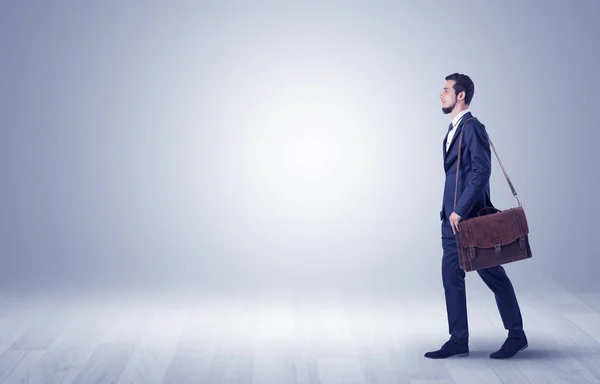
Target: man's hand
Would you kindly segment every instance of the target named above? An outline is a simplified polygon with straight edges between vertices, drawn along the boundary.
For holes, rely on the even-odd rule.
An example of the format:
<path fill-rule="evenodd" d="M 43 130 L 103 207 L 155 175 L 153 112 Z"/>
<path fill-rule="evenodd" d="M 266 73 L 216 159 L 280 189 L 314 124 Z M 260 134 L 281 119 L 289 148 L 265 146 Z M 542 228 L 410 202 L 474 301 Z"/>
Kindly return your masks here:
<path fill-rule="evenodd" d="M 456 234 L 459 230 L 458 228 L 458 224 L 461 219 L 461 215 L 460 217 L 457 213 L 453 212 L 450 216 L 449 219 L 453 232 L 456 236 Z"/>

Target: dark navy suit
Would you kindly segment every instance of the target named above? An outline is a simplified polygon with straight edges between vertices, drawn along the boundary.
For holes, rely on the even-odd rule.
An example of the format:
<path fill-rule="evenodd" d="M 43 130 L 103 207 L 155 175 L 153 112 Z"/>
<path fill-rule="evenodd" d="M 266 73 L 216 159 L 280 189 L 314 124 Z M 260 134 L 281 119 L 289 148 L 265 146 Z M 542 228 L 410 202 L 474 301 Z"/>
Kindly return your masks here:
<path fill-rule="evenodd" d="M 491 174 L 491 154 L 489 140 L 485 127 L 476 119 L 467 120 L 472 117 L 471 112 L 467 112 L 461 119 L 454 133 L 450 147 L 446 153 L 446 137 L 443 143 L 444 166 L 446 177 L 440 218 L 442 222 L 442 277 L 445 295 L 449 329 L 452 341 L 462 344 L 469 343 L 465 283 L 465 272 L 459 266 L 456 240 L 448 219 L 454 210 L 463 219 L 477 216 L 483 207 L 493 207 L 490 197 L 489 179 Z M 509 337 L 520 337 L 524 335 L 521 314 L 514 290 L 511 282 L 502 266 L 498 266 L 477 271 L 487 286 L 493 291 L 504 326 L 509 332 Z M 456 182 L 456 169 L 458 162 L 458 147 L 461 130 L 462 132 L 461 162 L 459 171 L 456 209 L 454 209 L 454 198 Z M 490 211 L 484 210 L 480 214 L 484 214 Z"/>

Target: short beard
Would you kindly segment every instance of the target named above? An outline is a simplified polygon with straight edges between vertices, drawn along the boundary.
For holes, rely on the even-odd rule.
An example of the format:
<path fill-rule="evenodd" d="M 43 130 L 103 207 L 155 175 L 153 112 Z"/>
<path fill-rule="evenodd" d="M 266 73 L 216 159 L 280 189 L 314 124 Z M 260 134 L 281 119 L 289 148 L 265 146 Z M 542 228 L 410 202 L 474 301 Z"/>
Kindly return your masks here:
<path fill-rule="evenodd" d="M 456 101 L 452 106 L 448 107 L 442 107 L 442 111 L 444 114 L 448 114 L 452 112 L 456 105 Z"/>

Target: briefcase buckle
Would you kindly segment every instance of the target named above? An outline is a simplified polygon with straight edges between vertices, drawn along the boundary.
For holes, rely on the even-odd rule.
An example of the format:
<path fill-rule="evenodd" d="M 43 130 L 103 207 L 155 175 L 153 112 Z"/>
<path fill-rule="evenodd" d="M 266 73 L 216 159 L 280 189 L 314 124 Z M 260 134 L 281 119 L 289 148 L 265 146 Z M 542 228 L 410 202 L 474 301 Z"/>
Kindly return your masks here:
<path fill-rule="evenodd" d="M 497 243 L 494 248 L 495 248 L 495 253 L 500 253 L 501 251 L 501 244 L 499 239 L 497 239 Z"/>

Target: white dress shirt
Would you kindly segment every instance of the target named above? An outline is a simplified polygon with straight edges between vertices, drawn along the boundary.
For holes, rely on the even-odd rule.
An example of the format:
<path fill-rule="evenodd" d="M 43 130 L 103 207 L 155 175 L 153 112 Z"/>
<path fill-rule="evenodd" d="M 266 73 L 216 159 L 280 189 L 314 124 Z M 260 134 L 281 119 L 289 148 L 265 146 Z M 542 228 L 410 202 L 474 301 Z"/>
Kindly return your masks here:
<path fill-rule="evenodd" d="M 448 134 L 446 142 L 446 152 L 447 152 L 452 142 L 453 137 L 459 122 L 464 115 L 471 111 L 468 109 L 466 109 L 462 111 L 457 115 L 456 115 L 452 122 L 453 127 Z"/>

